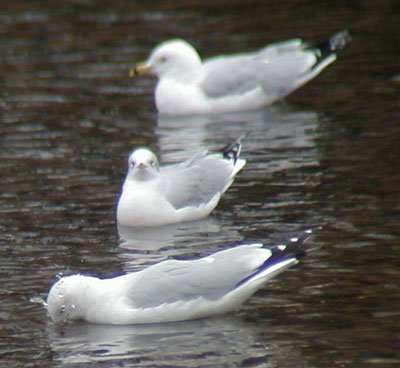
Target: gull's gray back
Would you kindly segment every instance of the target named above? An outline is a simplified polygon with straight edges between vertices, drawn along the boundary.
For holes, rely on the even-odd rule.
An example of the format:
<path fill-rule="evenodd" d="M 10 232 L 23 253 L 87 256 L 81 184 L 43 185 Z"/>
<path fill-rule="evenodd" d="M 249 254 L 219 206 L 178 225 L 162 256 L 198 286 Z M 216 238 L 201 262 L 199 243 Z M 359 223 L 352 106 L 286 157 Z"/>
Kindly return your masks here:
<path fill-rule="evenodd" d="M 206 94 L 212 97 L 217 97 L 225 95 L 243 94 L 261 86 L 266 93 L 285 93 L 294 87 L 297 78 L 307 72 L 314 64 L 316 59 L 312 50 L 304 50 L 300 40 L 291 40 L 268 46 L 255 53 L 251 53 L 216 57 L 205 61 L 203 65 L 205 76 L 201 86 Z"/>
<path fill-rule="evenodd" d="M 166 183 L 165 188 L 165 195 L 168 201 L 177 209 L 188 206 L 198 206 L 209 202 L 217 193 L 222 191 L 231 180 L 231 176 L 233 171 L 233 163 L 229 160 L 223 159 L 221 154 L 215 154 L 206 156 L 202 155 L 184 163 L 180 164 L 165 166 L 161 168 L 161 174 Z"/>
<path fill-rule="evenodd" d="M 232 248 L 212 255 L 208 257 L 192 261 L 168 260 L 147 268 L 135 276 L 135 280 L 129 291 L 128 296 L 134 308 L 144 308 L 153 307 L 165 303 L 170 303 L 178 301 L 186 301 L 200 297 L 210 300 L 216 300 L 234 289 L 238 283 L 250 275 L 270 257 L 272 251 L 262 248 L 262 244 L 251 244 Z"/>

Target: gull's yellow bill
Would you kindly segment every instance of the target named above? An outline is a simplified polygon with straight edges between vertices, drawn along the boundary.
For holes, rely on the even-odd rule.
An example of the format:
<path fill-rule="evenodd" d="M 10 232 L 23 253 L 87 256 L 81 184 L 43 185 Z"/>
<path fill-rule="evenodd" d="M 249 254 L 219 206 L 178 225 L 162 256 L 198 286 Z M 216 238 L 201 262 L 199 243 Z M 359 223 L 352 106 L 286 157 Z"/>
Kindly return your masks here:
<path fill-rule="evenodd" d="M 147 74 L 151 72 L 151 66 L 143 63 L 138 63 L 135 68 L 131 68 L 129 71 L 129 77 L 134 77 L 138 75 L 140 75 Z"/>

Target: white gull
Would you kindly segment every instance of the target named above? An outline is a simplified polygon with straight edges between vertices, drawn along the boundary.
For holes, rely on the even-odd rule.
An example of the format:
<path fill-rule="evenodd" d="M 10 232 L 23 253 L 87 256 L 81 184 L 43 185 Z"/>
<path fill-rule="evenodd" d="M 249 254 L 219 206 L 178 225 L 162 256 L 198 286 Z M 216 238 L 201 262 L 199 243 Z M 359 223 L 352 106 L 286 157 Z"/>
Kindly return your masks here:
<path fill-rule="evenodd" d="M 137 324 L 181 321 L 201 318 L 229 312 L 235 310 L 270 279 L 290 267 L 298 263 L 299 258 L 306 253 L 300 246 L 312 231 L 307 231 L 299 237 L 291 239 L 289 245 L 281 245 L 267 249 L 261 244 L 250 244 L 238 246 L 214 253 L 206 257 L 193 260 L 176 260 L 170 259 L 151 266 L 143 270 L 108 279 L 79 275 L 75 275 L 63 277 L 53 285 L 48 295 L 47 302 L 48 313 L 52 320 L 57 323 L 73 320 L 82 320 L 93 323 L 116 324 Z"/>
<path fill-rule="evenodd" d="M 346 30 L 333 35 L 329 40 L 316 45 L 311 45 L 299 39 L 290 40 L 269 45 L 255 52 L 216 56 L 203 62 L 194 47 L 184 40 L 178 39 L 169 40 L 162 43 L 155 48 L 146 62 L 131 71 L 131 75 L 149 73 L 156 75 L 159 79 L 155 91 L 155 101 L 159 114 L 174 115 L 216 114 L 224 113 L 253 110 L 261 108 L 283 98 L 315 77 L 325 68 L 337 59 L 336 51 L 342 48 L 350 39 L 350 35 Z"/>
<path fill-rule="evenodd" d="M 117 212 L 117 221 L 119 225 L 136 227 L 165 225 L 175 223 L 200 219 L 208 216 L 217 205 L 223 193 L 229 188 L 239 170 L 245 165 L 246 161 L 239 158 L 241 144 L 239 139 L 226 147 L 219 153 L 210 154 L 202 153 L 183 163 L 173 164 L 160 167 L 157 159 L 154 153 L 145 148 L 136 149 L 130 156 L 128 162 L 129 168 L 118 203 Z"/>

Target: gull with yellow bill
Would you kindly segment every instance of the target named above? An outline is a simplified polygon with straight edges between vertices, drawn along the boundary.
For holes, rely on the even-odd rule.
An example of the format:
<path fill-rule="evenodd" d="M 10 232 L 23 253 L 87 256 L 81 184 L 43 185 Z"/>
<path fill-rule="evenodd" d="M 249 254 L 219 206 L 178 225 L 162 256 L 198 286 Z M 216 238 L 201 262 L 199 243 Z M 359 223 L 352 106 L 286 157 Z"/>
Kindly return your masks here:
<path fill-rule="evenodd" d="M 315 77 L 325 68 L 337 59 L 336 51 L 342 48 L 350 39 L 350 34 L 345 30 L 332 36 L 328 40 L 316 45 L 311 45 L 299 39 L 290 40 L 269 45 L 256 52 L 216 56 L 203 61 L 194 47 L 182 39 L 175 39 L 163 42 L 155 48 L 146 62 L 131 70 L 130 76 L 149 73 L 158 77 L 158 81 L 155 91 L 155 103 L 160 114 L 175 115 L 216 114 L 260 109 L 286 96 Z"/>

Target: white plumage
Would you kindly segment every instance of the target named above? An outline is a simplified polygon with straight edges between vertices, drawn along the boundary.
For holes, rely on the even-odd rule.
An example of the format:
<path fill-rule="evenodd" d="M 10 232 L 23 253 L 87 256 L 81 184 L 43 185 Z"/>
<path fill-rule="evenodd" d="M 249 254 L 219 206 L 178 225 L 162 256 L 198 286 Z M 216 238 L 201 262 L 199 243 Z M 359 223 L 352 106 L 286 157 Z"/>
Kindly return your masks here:
<path fill-rule="evenodd" d="M 196 220 L 208 216 L 218 203 L 222 194 L 229 188 L 239 170 L 245 165 L 246 161 L 238 158 L 241 147 L 239 140 L 224 149 L 222 153 L 209 154 L 205 153 L 199 154 L 186 162 L 160 167 L 157 159 L 153 152 L 145 148 L 136 149 L 130 156 L 128 172 L 117 207 L 117 220 L 120 225 L 133 227 L 152 226 L 157 226 L 186 221 Z"/>
<path fill-rule="evenodd" d="M 156 47 L 146 62 L 135 70 L 137 74 L 152 73 L 159 78 L 155 92 L 155 101 L 159 113 L 169 115 L 186 115 L 224 113 L 259 109 L 284 97 L 318 75 L 323 69 L 336 60 L 336 51 L 344 46 L 350 38 L 348 31 L 343 31 L 332 36 L 329 40 L 314 47 L 304 43 L 299 39 L 290 40 L 269 45 L 258 51 L 249 53 L 216 56 L 203 62 L 194 47 L 184 40 L 178 39 L 166 41 Z"/>
<path fill-rule="evenodd" d="M 299 257 L 305 253 L 297 248 L 309 235 L 308 231 L 298 238 L 289 240 L 292 244 L 285 246 L 277 246 L 270 249 L 264 248 L 262 244 L 247 244 L 220 251 L 203 258 L 192 260 L 167 260 L 149 267 L 141 271 L 107 279 L 78 275 L 63 277 L 52 286 L 47 299 L 48 312 L 52 320 L 57 323 L 72 320 L 83 320 L 94 323 L 119 324 L 135 324 L 180 321 L 201 318 L 235 310 L 268 280 L 298 262 Z"/>

